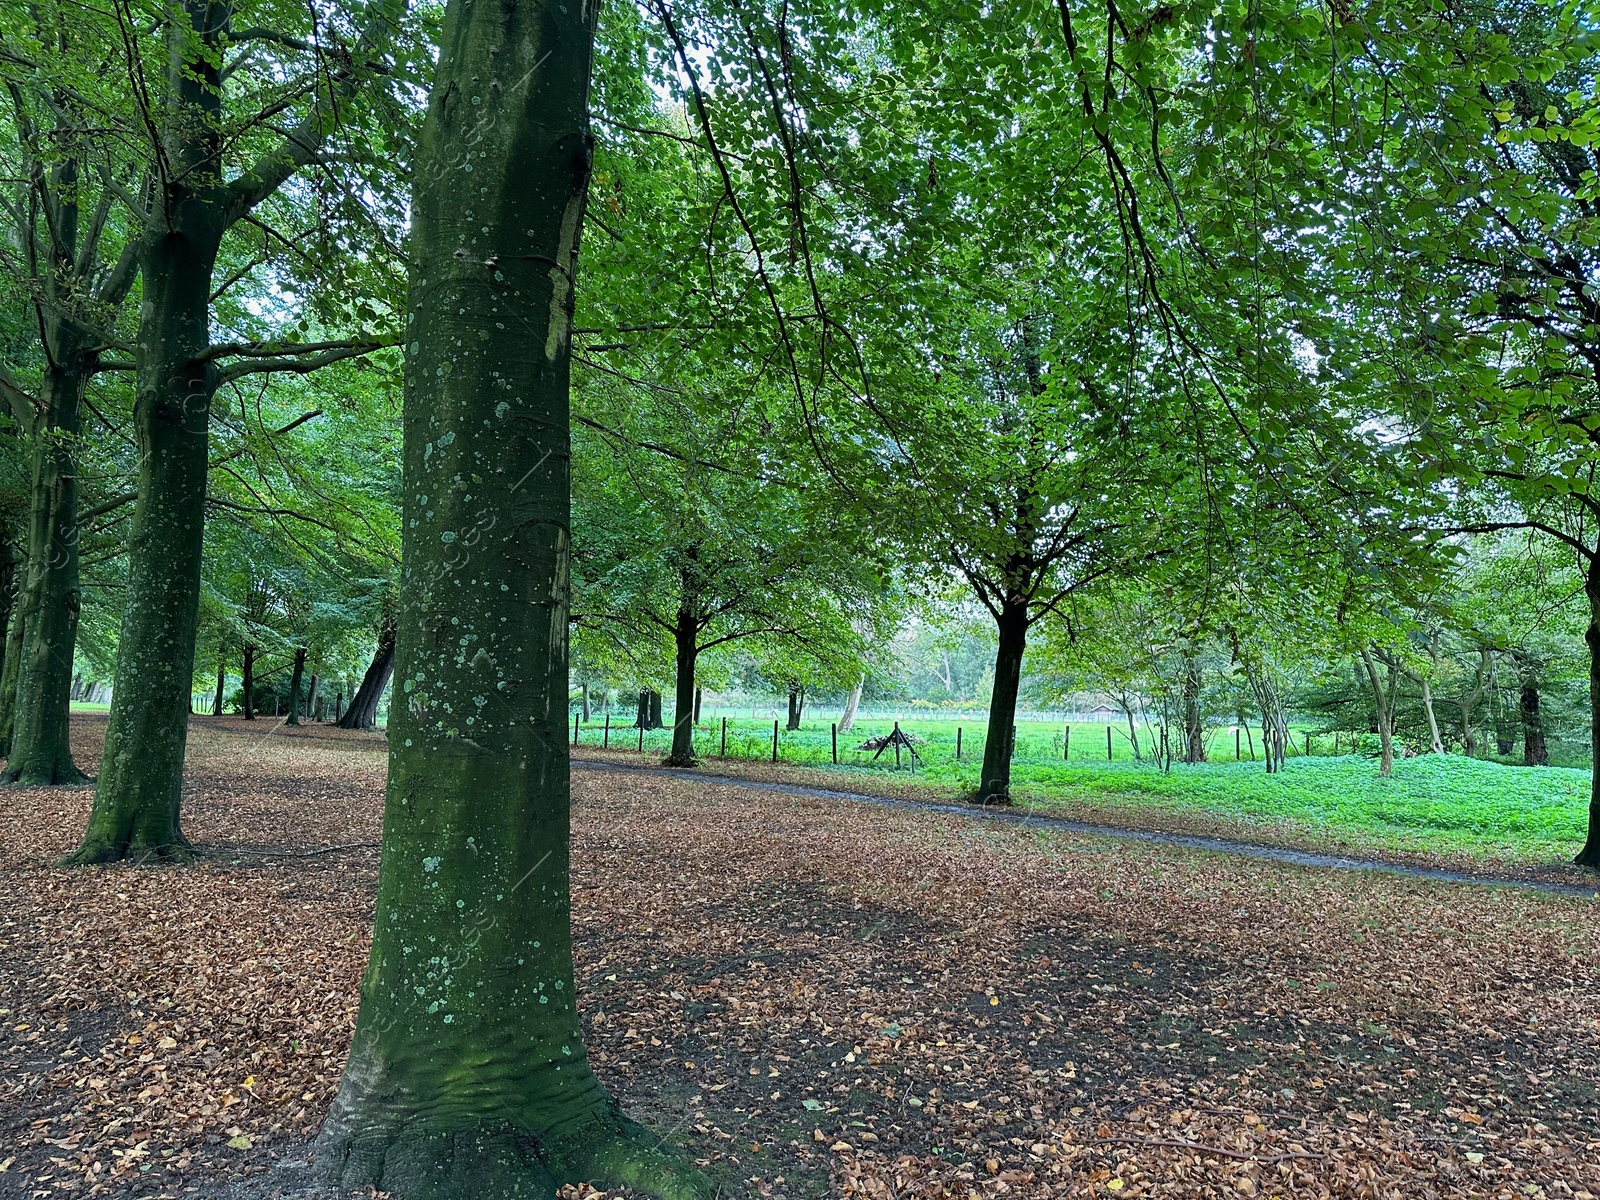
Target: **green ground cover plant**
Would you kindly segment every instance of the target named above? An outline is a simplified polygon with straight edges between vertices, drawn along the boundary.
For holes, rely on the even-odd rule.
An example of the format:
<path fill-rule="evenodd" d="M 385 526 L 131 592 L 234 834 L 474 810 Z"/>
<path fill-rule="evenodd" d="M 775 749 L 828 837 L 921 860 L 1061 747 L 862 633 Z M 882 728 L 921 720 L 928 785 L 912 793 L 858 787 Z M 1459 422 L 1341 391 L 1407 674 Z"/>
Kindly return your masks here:
<path fill-rule="evenodd" d="M 1564 767 L 1528 768 L 1456 755 L 1420 755 L 1398 761 L 1391 777 L 1381 777 L 1376 759 L 1361 753 L 1332 753 L 1331 735 L 1312 734 L 1312 755 L 1304 755 L 1306 728 L 1294 729 L 1295 751 L 1279 774 L 1268 775 L 1259 761 L 1233 759 L 1233 735 L 1224 729 L 1212 739 L 1210 762 L 1192 765 L 1174 763 L 1170 770 L 1134 760 L 1125 729 L 1111 725 L 1112 760 L 1106 761 L 1106 724 L 1073 725 L 1069 739 L 1060 723 L 1019 722 L 1013 774 L 1018 802 L 1035 809 L 1109 821 L 1196 816 L 1238 823 L 1240 836 L 1264 828 L 1315 848 L 1321 830 L 1336 835 L 1342 843 L 1398 852 L 1460 854 L 1530 862 L 1569 857 L 1584 835 L 1588 772 Z M 890 749 L 879 756 L 858 746 L 895 728 L 893 719 L 863 718 L 839 742 L 839 762 L 833 764 L 830 722 L 808 719 L 798 731 L 778 730 L 778 763 L 838 772 L 840 787 L 868 790 L 887 777 L 916 782 L 937 794 L 955 798 L 973 794 L 982 760 L 982 723 L 935 719 L 903 719 L 900 729 L 923 740 L 916 765 L 904 751 L 897 769 Z M 772 721 L 729 716 L 724 756 L 721 716 L 704 719 L 695 739 L 696 752 L 712 766 L 718 760 L 772 761 Z M 646 731 L 642 741 L 645 757 L 664 757 L 670 745 L 670 729 Z M 609 748 L 639 749 L 638 728 L 613 723 Z M 579 747 L 598 744 L 605 738 L 603 719 L 579 728 Z M 960 762 L 955 756 L 957 728 L 962 732 Z"/>

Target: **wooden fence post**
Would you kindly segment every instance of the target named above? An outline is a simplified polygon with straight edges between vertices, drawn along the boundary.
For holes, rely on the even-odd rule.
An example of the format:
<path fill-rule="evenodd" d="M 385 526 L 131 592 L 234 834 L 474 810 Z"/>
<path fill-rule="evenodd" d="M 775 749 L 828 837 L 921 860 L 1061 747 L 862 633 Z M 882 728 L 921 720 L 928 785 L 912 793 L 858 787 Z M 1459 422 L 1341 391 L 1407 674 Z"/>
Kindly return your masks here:
<path fill-rule="evenodd" d="M 957 762 L 960 762 L 962 757 L 962 727 L 958 726 L 957 731 L 955 757 Z"/>
<path fill-rule="evenodd" d="M 838 730 L 836 721 L 831 724 L 831 741 L 832 763 L 837 766 L 838 760 L 838 751 L 837 736 Z"/>
<path fill-rule="evenodd" d="M 1113 752 L 1112 737 L 1112 729 L 1108 723 L 1106 730 L 1107 756 L 1107 761 L 1112 761 Z"/>
<path fill-rule="evenodd" d="M 1064 761 L 1070 761 L 1070 724 L 1064 724 Z"/>
<path fill-rule="evenodd" d="M 727 724 L 727 717 L 723 716 L 721 720 L 721 738 L 720 757 L 726 758 Z"/>
<path fill-rule="evenodd" d="M 1242 758 L 1241 749 L 1241 728 L 1236 726 L 1235 730 L 1236 754 L 1236 762 Z"/>
<path fill-rule="evenodd" d="M 605 715 L 603 739 L 603 749 L 608 749 L 609 745 L 609 724 L 610 722 L 609 711 Z"/>
<path fill-rule="evenodd" d="M 772 755 L 771 760 L 774 764 L 778 761 L 779 727 L 779 722 L 776 718 L 773 723 Z"/>
<path fill-rule="evenodd" d="M 639 736 L 638 745 L 639 753 L 643 753 L 644 748 L 643 743 L 644 727 L 642 722 L 639 727 Z"/>
<path fill-rule="evenodd" d="M 578 745 L 579 737 L 579 726 L 580 714 L 575 711 L 574 719 L 573 746 Z"/>

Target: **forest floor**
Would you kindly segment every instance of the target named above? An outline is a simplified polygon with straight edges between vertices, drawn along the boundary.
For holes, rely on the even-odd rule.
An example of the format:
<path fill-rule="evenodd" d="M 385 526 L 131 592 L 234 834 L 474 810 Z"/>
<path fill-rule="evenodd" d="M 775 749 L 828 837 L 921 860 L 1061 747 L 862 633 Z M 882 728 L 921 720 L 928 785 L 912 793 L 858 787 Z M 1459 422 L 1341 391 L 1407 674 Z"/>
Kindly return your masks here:
<path fill-rule="evenodd" d="M 701 1162 L 727 1195 L 917 1197 L 1600 1197 L 1600 912 L 1593 900 L 1284 865 L 1191 850 L 719 784 L 715 779 L 588 769 L 574 763 L 574 879 L 578 979 L 593 1062 L 627 1107 Z M 59 870 L 87 815 L 87 789 L 0 791 L 0 1199 L 76 1194 L 261 1197 L 304 1189 L 303 1153 L 338 1084 L 371 924 L 385 760 L 381 737 L 200 718 L 191 733 L 185 828 L 207 856 L 195 867 Z M 97 762 L 103 720 L 78 717 L 81 763 Z"/>

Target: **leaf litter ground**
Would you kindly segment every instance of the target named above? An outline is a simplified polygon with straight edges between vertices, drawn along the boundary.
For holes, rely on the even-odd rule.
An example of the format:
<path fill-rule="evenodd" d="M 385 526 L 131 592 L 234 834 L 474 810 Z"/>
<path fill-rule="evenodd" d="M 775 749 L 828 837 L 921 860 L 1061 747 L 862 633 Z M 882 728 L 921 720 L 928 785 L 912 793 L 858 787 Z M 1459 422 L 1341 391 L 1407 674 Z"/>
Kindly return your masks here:
<path fill-rule="evenodd" d="M 574 770 L 574 879 L 579 981 L 595 1067 L 634 1113 L 702 1163 L 726 1195 L 910 1197 L 1600 1197 L 1600 926 L 1594 901 L 1288 867 L 1108 839 L 982 826 L 956 818 L 582 768 Z M 380 737 L 202 718 L 191 733 L 186 829 L 207 856 L 192 868 L 58 870 L 87 815 L 88 791 L 6 789 L 0 867 L 0 1200 L 74 1194 L 259 1197 L 310 1193 L 304 1151 L 335 1090 L 353 1021 L 376 881 L 384 760 Z M 79 717 L 80 761 L 96 761 L 104 721 Z"/>

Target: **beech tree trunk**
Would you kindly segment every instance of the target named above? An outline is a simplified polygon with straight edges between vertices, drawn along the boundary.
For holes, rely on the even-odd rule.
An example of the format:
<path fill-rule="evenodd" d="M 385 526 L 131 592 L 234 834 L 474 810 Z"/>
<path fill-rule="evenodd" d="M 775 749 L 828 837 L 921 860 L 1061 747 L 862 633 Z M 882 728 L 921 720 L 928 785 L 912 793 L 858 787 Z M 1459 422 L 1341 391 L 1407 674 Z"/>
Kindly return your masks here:
<path fill-rule="evenodd" d="M 1444 754 L 1444 748 L 1434 707 L 1430 684 L 1427 676 L 1419 676 L 1421 696 L 1430 733 L 1430 749 L 1433 754 Z"/>
<path fill-rule="evenodd" d="M 1197 659 L 1187 655 L 1183 661 L 1182 701 L 1185 738 L 1183 761 L 1190 764 L 1202 763 L 1207 759 L 1200 697 L 1203 681 L 1200 664 Z"/>
<path fill-rule="evenodd" d="M 1523 760 L 1525 766 L 1549 766 L 1548 752 L 1540 707 L 1540 694 L 1537 678 L 1524 678 L 1519 689 L 1519 707 L 1523 736 L 1524 751 Z"/>
<path fill-rule="evenodd" d="M 579 234 L 593 153 L 586 108 L 598 5 L 449 0 L 415 174 L 404 430 L 402 579 L 394 711 L 374 939 L 342 1087 L 316 1142 L 325 1178 L 343 1190 L 376 1188 L 416 1200 L 549 1195 L 578 1180 L 683 1200 L 709 1194 L 708 1184 L 662 1149 L 662 1140 L 628 1121 L 588 1067 L 576 1003 L 570 919 L 567 605 L 570 582 L 569 340 Z M 446 533 L 482 528 L 468 570 L 457 570 Z"/>
<path fill-rule="evenodd" d="M 861 676 L 850 692 L 838 723 L 838 730 L 841 734 L 849 732 L 852 727 L 857 714 L 864 687 L 864 676 Z"/>
<path fill-rule="evenodd" d="M 243 720 L 254 720 L 254 665 L 258 649 L 252 644 L 246 644 L 243 649 L 241 695 L 241 703 Z"/>
<path fill-rule="evenodd" d="M 315 721 L 320 719 L 319 710 L 319 675 L 313 672 L 310 677 L 307 700 L 305 708 L 306 715 L 309 720 Z"/>
<path fill-rule="evenodd" d="M 45 369 L 40 398 L 43 407 L 33 452 L 32 513 L 22 615 L 24 630 L 16 684 L 15 711 L 3 780 L 27 785 L 80 784 L 88 778 L 73 763 L 70 746 L 70 690 L 81 599 L 79 580 L 78 482 L 74 454 L 81 428 L 80 413 L 85 386 L 93 370 L 93 358 L 76 347 L 82 336 L 59 329 L 51 339 L 59 358 Z"/>
<path fill-rule="evenodd" d="M 690 607 L 681 608 L 677 616 L 674 633 L 675 651 L 675 700 L 671 750 L 663 764 L 670 766 L 691 766 L 696 762 L 693 747 L 694 712 L 697 696 L 694 682 L 698 648 L 698 624 L 695 613 Z"/>
<path fill-rule="evenodd" d="M 225 651 L 219 650 L 213 712 L 213 716 L 222 716 L 225 701 L 226 669 Z"/>
<path fill-rule="evenodd" d="M 287 718 L 285 724 L 290 725 L 300 725 L 300 691 L 302 684 L 307 651 L 304 647 L 297 647 L 294 652 L 291 676 Z"/>
<path fill-rule="evenodd" d="M 700 726 L 703 694 L 703 689 L 697 684 L 694 691 L 694 700 L 693 721 L 696 726 Z"/>
<path fill-rule="evenodd" d="M 1584 845 L 1574 860 L 1577 864 L 1600 870 L 1600 555 L 1589 560 L 1585 581 L 1585 592 L 1589 607 L 1589 617 L 1585 633 L 1589 656 L 1589 690 L 1591 746 L 1591 794 L 1588 809 L 1587 835 Z"/>
<path fill-rule="evenodd" d="M 997 618 L 998 644 L 982 769 L 976 802 L 990 805 L 1009 804 L 1010 763 L 1012 754 L 1016 708 L 1020 687 L 1020 671 L 1026 647 L 1028 620 L 1026 600 L 1005 601 Z"/>
<path fill-rule="evenodd" d="M 649 692 L 649 723 L 647 728 L 652 729 L 664 728 L 663 699 L 660 692 L 652 688 Z"/>
<path fill-rule="evenodd" d="M 1361 656 L 1372 692 L 1375 706 L 1377 730 L 1380 741 L 1380 776 L 1387 777 L 1391 775 L 1394 761 L 1393 742 L 1393 705 L 1395 670 L 1391 665 L 1388 669 L 1389 682 L 1387 691 L 1380 679 L 1370 651 L 1362 650 Z"/>
<path fill-rule="evenodd" d="M 207 480 L 210 406 L 217 382 L 217 369 L 208 356 L 211 283 L 214 263 L 229 217 L 215 194 L 221 150 L 220 42 L 227 17 L 201 0 L 187 0 L 169 22 L 170 66 L 164 151 L 171 161 L 172 182 L 164 189 L 140 247 L 139 353 L 133 423 L 141 453 L 137 495 L 128 545 L 128 574 L 112 701 L 95 801 L 83 844 L 71 860 L 80 863 L 111 861 L 124 857 L 186 859 L 191 855 L 178 820 L 197 627 Z"/>
<path fill-rule="evenodd" d="M 803 690 L 797 684 L 791 684 L 788 694 L 788 713 L 785 727 L 787 731 L 794 731 L 800 729 L 803 707 Z"/>
<path fill-rule="evenodd" d="M 4 661 L 0 669 L 0 754 L 8 753 L 15 722 L 18 677 L 24 639 L 25 625 L 23 614 L 24 599 L 21 594 L 25 589 L 25 582 L 19 578 L 16 587 L 16 595 L 6 633 Z"/>
<path fill-rule="evenodd" d="M 376 650 L 360 686 L 337 723 L 339 727 L 350 729 L 369 729 L 374 726 L 381 697 L 390 680 L 395 664 L 397 632 L 393 619 L 386 619 L 380 628 Z"/>
<path fill-rule="evenodd" d="M 137 247 L 141 293 L 133 425 L 140 453 L 138 487 L 127 550 L 128 570 L 110 714 L 95 799 L 83 843 L 69 862 L 110 862 L 124 857 L 186 859 L 192 854 L 180 830 L 179 809 L 196 641 L 207 486 L 210 407 L 219 379 L 210 341 L 211 293 L 216 257 L 224 234 L 314 157 L 363 74 L 352 66 L 330 68 L 311 116 L 248 168 L 231 179 L 223 179 L 223 65 L 232 17 L 231 4 L 182 0 L 171 6 L 162 24 L 168 51 L 157 135 L 163 170 Z M 349 64 L 380 56 L 394 30 L 396 14 L 378 0 Z"/>

